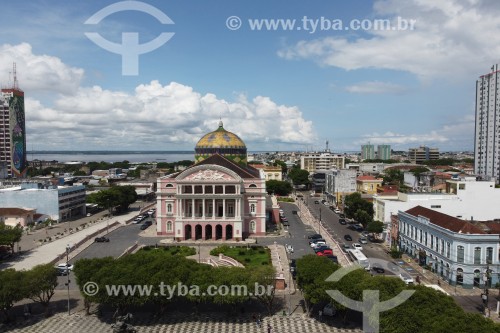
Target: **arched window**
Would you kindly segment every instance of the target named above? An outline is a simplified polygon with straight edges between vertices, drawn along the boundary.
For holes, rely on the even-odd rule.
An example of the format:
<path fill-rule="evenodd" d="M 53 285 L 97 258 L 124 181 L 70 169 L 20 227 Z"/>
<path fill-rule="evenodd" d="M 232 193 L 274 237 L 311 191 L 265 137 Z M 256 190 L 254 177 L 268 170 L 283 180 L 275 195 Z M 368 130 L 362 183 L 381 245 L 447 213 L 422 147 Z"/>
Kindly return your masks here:
<path fill-rule="evenodd" d="M 464 246 L 459 245 L 458 247 L 457 245 L 457 262 L 460 263 L 464 263 Z"/>
<path fill-rule="evenodd" d="M 172 213 L 172 204 L 167 204 L 167 211 L 168 213 Z"/>
<path fill-rule="evenodd" d="M 174 185 L 170 183 L 166 185 L 166 188 L 172 188 L 173 186 Z"/>
<path fill-rule="evenodd" d="M 251 232 L 255 232 L 256 230 L 256 225 L 255 221 L 252 220 L 250 223 L 250 230 Z"/>
<path fill-rule="evenodd" d="M 172 231 L 172 223 L 173 222 L 169 221 L 167 223 L 167 231 Z"/>
<path fill-rule="evenodd" d="M 255 188 L 258 186 L 255 184 L 251 184 L 250 183 L 249 188 Z"/>

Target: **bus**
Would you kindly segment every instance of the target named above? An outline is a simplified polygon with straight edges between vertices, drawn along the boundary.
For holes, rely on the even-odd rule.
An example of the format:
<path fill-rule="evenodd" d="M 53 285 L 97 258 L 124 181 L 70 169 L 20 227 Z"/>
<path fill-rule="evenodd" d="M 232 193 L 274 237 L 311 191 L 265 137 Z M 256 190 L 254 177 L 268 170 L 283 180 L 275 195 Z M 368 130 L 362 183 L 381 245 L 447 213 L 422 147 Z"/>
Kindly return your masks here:
<path fill-rule="evenodd" d="M 364 268 L 365 270 L 370 271 L 370 264 L 367 258 L 360 250 L 354 249 L 349 249 L 348 248 L 347 253 L 353 262 L 358 264 Z"/>

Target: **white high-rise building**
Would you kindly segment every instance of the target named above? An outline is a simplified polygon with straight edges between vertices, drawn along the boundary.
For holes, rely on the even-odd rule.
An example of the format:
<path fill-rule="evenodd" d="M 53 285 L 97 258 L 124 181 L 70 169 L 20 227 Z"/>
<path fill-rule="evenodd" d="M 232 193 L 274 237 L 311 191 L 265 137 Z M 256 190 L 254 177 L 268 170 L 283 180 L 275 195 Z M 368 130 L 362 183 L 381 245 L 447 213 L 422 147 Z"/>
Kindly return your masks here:
<path fill-rule="evenodd" d="M 480 76 L 476 83 L 475 132 L 475 173 L 487 179 L 495 176 L 497 184 L 500 180 L 500 95 L 498 90 L 500 86 L 499 82 L 500 78 L 500 74 L 498 64 L 491 67 L 491 72 L 487 74 Z"/>

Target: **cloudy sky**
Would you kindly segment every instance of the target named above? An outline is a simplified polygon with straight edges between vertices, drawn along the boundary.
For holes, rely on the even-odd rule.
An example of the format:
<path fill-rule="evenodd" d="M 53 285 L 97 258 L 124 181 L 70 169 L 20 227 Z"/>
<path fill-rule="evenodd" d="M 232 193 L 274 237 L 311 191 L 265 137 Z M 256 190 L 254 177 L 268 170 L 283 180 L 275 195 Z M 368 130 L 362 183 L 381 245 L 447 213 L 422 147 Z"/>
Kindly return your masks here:
<path fill-rule="evenodd" d="M 357 151 L 362 143 L 391 144 L 395 150 L 424 144 L 446 150 L 473 150 L 475 80 L 500 59 L 500 3 L 496 0 L 376 0 L 372 1 L 222 0 L 172 0 L 118 1 L 34 0 L 3 4 L 0 25 L 0 82 L 3 88 L 12 84 L 12 63 L 16 62 L 19 85 L 26 93 L 27 144 L 29 150 L 191 150 L 201 135 L 216 128 L 220 117 L 227 129 L 241 136 L 250 150 L 300 150 L 323 149 L 327 139 L 334 151 Z M 95 43 L 91 36 L 100 36 L 101 43 Z"/>

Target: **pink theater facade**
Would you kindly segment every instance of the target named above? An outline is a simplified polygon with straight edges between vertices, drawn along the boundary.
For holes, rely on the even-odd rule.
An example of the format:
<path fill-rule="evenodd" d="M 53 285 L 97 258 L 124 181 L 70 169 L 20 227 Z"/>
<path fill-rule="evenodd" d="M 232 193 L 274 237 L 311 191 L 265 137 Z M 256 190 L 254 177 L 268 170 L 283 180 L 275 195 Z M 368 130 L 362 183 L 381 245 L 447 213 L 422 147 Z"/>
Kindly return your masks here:
<path fill-rule="evenodd" d="M 266 201 L 265 178 L 262 172 L 249 166 L 238 164 L 220 154 L 215 154 L 187 169 L 179 173 L 159 178 L 157 194 L 157 234 L 177 240 L 242 240 L 251 236 L 260 236 L 265 234 L 266 226 Z"/>

